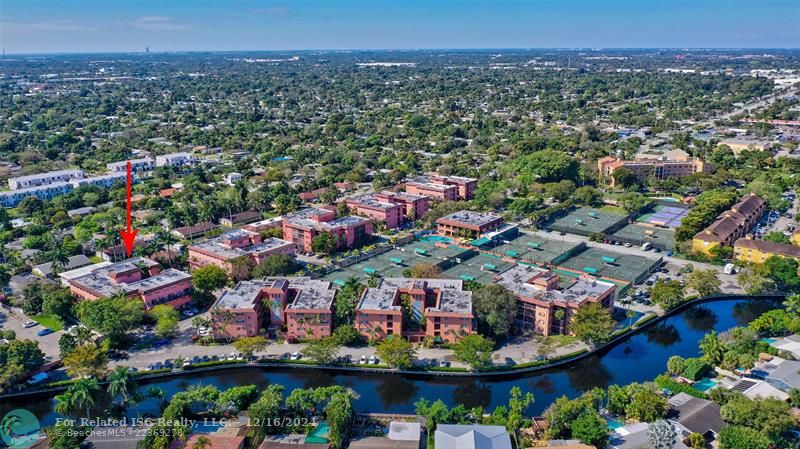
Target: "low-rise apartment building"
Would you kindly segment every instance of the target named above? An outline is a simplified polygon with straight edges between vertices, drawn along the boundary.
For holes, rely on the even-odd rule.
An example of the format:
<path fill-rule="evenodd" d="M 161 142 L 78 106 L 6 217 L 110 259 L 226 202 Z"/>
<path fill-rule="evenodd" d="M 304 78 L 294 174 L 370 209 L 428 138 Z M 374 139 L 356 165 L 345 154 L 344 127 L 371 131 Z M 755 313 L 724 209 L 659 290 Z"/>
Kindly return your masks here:
<path fill-rule="evenodd" d="M 605 157 L 598 160 L 598 169 L 602 176 L 614 187 L 615 183 L 614 174 L 616 170 L 623 168 L 629 171 L 640 181 L 644 181 L 651 176 L 658 179 L 665 179 L 671 177 L 682 177 L 697 173 L 707 172 L 711 169 L 702 159 L 689 157 L 680 157 L 672 159 L 663 156 L 658 158 L 644 158 L 632 160 L 624 160 L 611 157 Z"/>
<path fill-rule="evenodd" d="M 800 246 L 785 244 L 762 240 L 755 240 L 747 236 L 734 241 L 734 257 L 736 260 L 758 264 L 762 263 L 771 256 L 786 257 L 795 259 L 800 261 Z"/>
<path fill-rule="evenodd" d="M 284 240 L 294 243 L 298 249 L 304 252 L 313 252 L 312 241 L 314 237 L 323 233 L 327 233 L 337 238 L 337 249 L 352 248 L 372 235 L 373 229 L 371 221 L 365 217 L 348 216 L 336 218 L 336 212 L 325 208 L 307 208 L 285 216 L 282 223 Z"/>
<path fill-rule="evenodd" d="M 116 185 L 126 184 L 127 178 L 127 173 L 112 173 L 109 174 L 91 177 L 73 179 L 70 182 L 76 189 L 82 186 L 92 186 L 102 188 L 110 188 Z"/>
<path fill-rule="evenodd" d="M 8 179 L 8 185 L 11 190 L 19 190 L 60 183 L 68 182 L 74 179 L 80 179 L 84 177 L 84 171 L 77 169 L 68 169 L 23 176 Z"/>
<path fill-rule="evenodd" d="M 193 154 L 185 152 L 177 152 L 179 153 L 174 153 L 156 156 L 155 163 L 156 167 L 161 167 L 165 166 L 170 167 L 178 167 L 195 164 L 198 160 Z"/>
<path fill-rule="evenodd" d="M 541 267 L 519 264 L 497 276 L 494 281 L 514 293 L 518 299 L 515 321 L 517 329 L 524 333 L 530 333 L 546 336 L 553 334 L 572 334 L 569 324 L 574 314 L 582 307 L 591 303 L 597 303 L 609 309 L 613 307 L 616 295 L 616 284 L 601 281 L 589 276 L 578 277 L 570 285 L 562 289 L 558 289 L 559 277 L 551 271 Z"/>
<path fill-rule="evenodd" d="M 503 225 L 503 221 L 502 217 L 492 214 L 463 210 L 440 218 L 436 220 L 438 234 L 452 237 L 474 239 L 482 235 L 496 230 Z"/>
<path fill-rule="evenodd" d="M 263 333 L 269 328 L 286 327 L 286 334 L 288 339 L 322 339 L 332 334 L 333 302 L 336 291 L 329 282 L 303 277 L 289 277 L 287 278 L 269 278 L 239 282 L 234 288 L 226 290 L 212 306 L 212 327 L 215 338 L 236 338 L 256 336 Z"/>
<path fill-rule="evenodd" d="M 26 197 L 31 196 L 36 197 L 42 200 L 49 200 L 58 196 L 66 194 L 74 190 L 73 184 L 66 182 L 56 182 L 56 183 L 7 191 L 0 191 L 0 205 L 4 207 L 15 207 L 21 203 Z"/>
<path fill-rule="evenodd" d="M 391 335 L 400 335 L 412 342 L 420 342 L 427 337 L 435 341 L 454 342 L 464 336 L 474 332 L 475 322 L 472 307 L 472 292 L 463 290 L 463 280 L 438 279 L 381 278 L 376 287 L 364 289 L 356 310 L 355 327 L 365 339 L 378 340 Z M 403 309 L 404 302 L 411 310 L 411 322 L 404 322 Z"/>
<path fill-rule="evenodd" d="M 239 271 L 244 269 L 238 262 L 244 259 L 249 259 L 254 266 L 269 256 L 275 254 L 283 254 L 294 256 L 295 252 L 295 245 L 290 242 L 275 238 L 262 239 L 259 233 L 240 229 L 236 229 L 224 233 L 218 236 L 188 247 L 188 261 L 191 268 L 195 269 L 209 265 L 214 265 L 224 270 L 229 275 L 236 279 L 244 277 L 244 273 Z"/>
<path fill-rule="evenodd" d="M 407 193 L 399 193 L 387 191 L 374 193 L 348 198 L 345 203 L 350 211 L 354 214 L 368 217 L 386 224 L 387 228 L 392 229 L 398 227 L 407 221 L 412 221 L 421 216 L 428 210 L 430 199 L 426 196 Z"/>
<path fill-rule="evenodd" d="M 131 166 L 131 173 L 151 172 L 155 167 L 155 161 L 151 158 L 142 158 L 140 159 L 135 159 L 128 161 L 120 161 L 106 164 L 109 171 L 113 173 L 127 173 L 127 163 L 130 162 Z"/>
<path fill-rule="evenodd" d="M 88 269 L 85 274 L 68 280 L 70 290 L 73 295 L 80 300 L 94 300 L 111 296 L 118 293 L 123 293 L 129 296 L 140 298 L 148 310 L 159 304 L 167 304 L 177 309 L 191 300 L 192 283 L 190 274 L 174 269 L 162 270 L 159 264 L 145 258 L 133 258 L 122 262 L 110 264 L 99 264 Z"/>
<path fill-rule="evenodd" d="M 745 236 L 764 214 L 767 210 L 767 203 L 755 194 L 751 193 L 744 197 L 730 209 L 720 214 L 714 222 L 705 229 L 694 236 L 692 243 L 692 252 L 712 255 L 711 249 L 718 246 L 732 246 L 736 240 Z"/>

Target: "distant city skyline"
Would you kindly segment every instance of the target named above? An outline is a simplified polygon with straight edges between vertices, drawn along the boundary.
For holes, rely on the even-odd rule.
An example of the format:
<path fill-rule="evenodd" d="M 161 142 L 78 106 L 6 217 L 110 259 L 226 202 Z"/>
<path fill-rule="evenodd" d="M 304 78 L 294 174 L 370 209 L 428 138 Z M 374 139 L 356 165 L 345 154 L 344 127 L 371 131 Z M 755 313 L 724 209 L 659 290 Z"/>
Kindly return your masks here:
<path fill-rule="evenodd" d="M 3 0 L 0 10 L 0 44 L 7 54 L 34 53 L 136 52 L 193 51 L 321 50 L 373 49 L 482 48 L 800 48 L 800 3 L 795 0 L 598 0 L 391 0 L 227 0 L 190 0 L 117 2 L 41 0 Z"/>

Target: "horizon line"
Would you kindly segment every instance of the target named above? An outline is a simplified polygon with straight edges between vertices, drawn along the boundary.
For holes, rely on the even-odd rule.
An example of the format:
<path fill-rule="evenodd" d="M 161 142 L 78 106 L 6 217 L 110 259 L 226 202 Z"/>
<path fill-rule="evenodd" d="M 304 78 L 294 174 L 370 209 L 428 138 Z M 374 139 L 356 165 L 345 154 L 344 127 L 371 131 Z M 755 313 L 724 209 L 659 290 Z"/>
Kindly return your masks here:
<path fill-rule="evenodd" d="M 632 51 L 636 50 L 667 51 L 743 51 L 766 50 L 797 51 L 800 47 L 679 47 L 660 46 L 656 47 L 434 47 L 382 48 L 355 48 L 343 49 L 327 48 L 287 49 L 213 50 L 171 50 L 151 51 L 147 52 L 143 50 L 117 50 L 37 52 L 7 52 L 3 48 L 3 56 L 39 56 L 80 55 L 139 54 L 143 55 L 150 54 L 232 53 L 266 53 L 309 52 L 343 53 L 352 52 L 412 52 L 435 51 L 527 51 L 540 50 L 563 51 L 604 51 L 613 50 Z"/>

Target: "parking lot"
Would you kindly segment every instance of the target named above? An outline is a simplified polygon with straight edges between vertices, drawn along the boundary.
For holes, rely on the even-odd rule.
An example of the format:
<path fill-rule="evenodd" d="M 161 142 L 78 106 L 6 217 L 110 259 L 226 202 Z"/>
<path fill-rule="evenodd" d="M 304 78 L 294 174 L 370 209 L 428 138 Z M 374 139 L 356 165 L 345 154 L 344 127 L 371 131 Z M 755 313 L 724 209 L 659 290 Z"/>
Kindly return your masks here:
<path fill-rule="evenodd" d="M 48 362 L 59 358 L 59 350 L 58 341 L 64 331 L 57 331 L 44 336 L 38 336 L 37 333 L 43 330 L 43 327 L 37 323 L 34 327 L 24 328 L 24 323 L 31 321 L 20 309 L 2 306 L 0 309 L 0 329 L 14 331 L 17 339 L 24 340 L 26 339 L 31 340 L 38 341 L 40 349 L 45 353 Z"/>

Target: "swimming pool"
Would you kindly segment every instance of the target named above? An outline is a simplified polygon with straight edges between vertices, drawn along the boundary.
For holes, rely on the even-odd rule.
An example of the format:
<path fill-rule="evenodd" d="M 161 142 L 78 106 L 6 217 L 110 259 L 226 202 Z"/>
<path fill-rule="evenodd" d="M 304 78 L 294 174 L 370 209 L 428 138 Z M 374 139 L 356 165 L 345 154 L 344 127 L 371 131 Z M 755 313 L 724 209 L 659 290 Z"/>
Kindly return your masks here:
<path fill-rule="evenodd" d="M 314 444 L 327 444 L 329 441 L 329 426 L 326 421 L 322 421 L 307 434 L 305 439 L 305 443 Z"/>
<path fill-rule="evenodd" d="M 761 341 L 771 345 L 779 340 L 772 338 L 763 338 L 759 340 Z"/>
<path fill-rule="evenodd" d="M 213 433 L 220 429 L 220 428 L 224 426 L 220 423 L 216 423 L 211 421 L 206 422 L 203 420 L 197 420 L 192 425 L 192 433 L 208 434 Z"/>
<path fill-rule="evenodd" d="M 716 386 L 718 382 L 708 378 L 704 378 L 692 385 L 693 388 L 699 391 L 704 392 Z"/>
<path fill-rule="evenodd" d="M 435 235 L 428 235 L 420 237 L 421 242 L 422 241 L 430 242 L 445 243 L 449 243 L 453 241 L 451 238 L 443 236 Z"/>
<path fill-rule="evenodd" d="M 624 427 L 624 425 L 616 419 L 608 417 L 605 417 L 606 420 L 608 424 L 609 430 L 610 428 L 613 432 L 614 431 L 620 428 Z"/>

